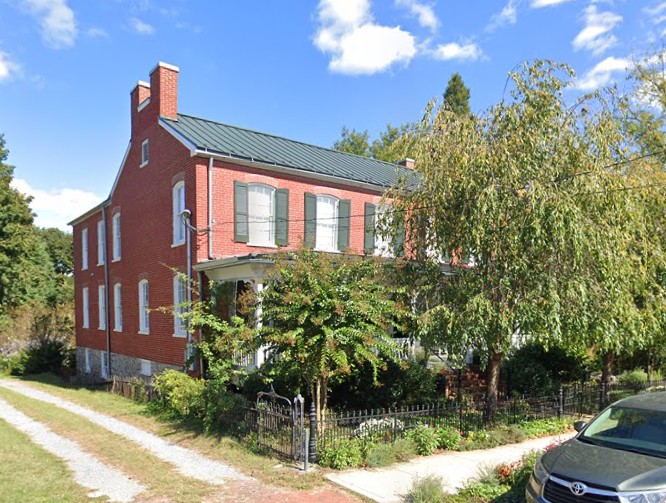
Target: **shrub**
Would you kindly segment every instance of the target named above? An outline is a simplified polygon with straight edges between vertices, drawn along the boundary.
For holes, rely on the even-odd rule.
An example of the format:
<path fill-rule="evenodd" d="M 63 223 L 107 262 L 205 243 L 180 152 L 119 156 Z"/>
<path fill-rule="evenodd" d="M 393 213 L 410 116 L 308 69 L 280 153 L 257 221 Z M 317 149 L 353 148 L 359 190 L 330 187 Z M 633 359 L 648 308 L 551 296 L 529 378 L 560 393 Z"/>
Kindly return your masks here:
<path fill-rule="evenodd" d="M 638 386 L 646 384 L 648 379 L 647 373 L 642 369 L 634 369 L 634 370 L 622 372 L 618 377 L 619 383 L 627 385 Z"/>
<path fill-rule="evenodd" d="M 543 419 L 521 422 L 517 426 L 524 434 L 527 438 L 544 436 L 562 433 L 570 429 L 571 427 L 570 423 L 564 419 L 551 418 L 549 419 Z"/>
<path fill-rule="evenodd" d="M 393 418 L 385 418 L 381 419 L 370 419 L 361 423 L 354 431 L 355 436 L 362 439 L 384 439 L 391 438 L 394 432 L 402 432 L 404 429 L 404 424 L 400 420 Z"/>
<path fill-rule="evenodd" d="M 415 456 L 417 452 L 417 448 L 415 443 L 411 439 L 407 438 L 402 438 L 395 441 L 393 445 L 393 449 L 396 460 L 400 462 L 407 461 Z"/>
<path fill-rule="evenodd" d="M 439 477 L 432 475 L 426 477 L 414 480 L 409 492 L 405 498 L 408 503 L 439 503 L 443 501 L 446 496 L 442 487 L 442 481 Z"/>
<path fill-rule="evenodd" d="M 341 470 L 341 469 L 358 467 L 361 463 L 363 459 L 363 446 L 360 440 L 356 439 L 352 440 L 341 440 L 330 446 L 325 446 L 318 454 L 318 462 L 321 466 Z"/>
<path fill-rule="evenodd" d="M 416 427 L 408 432 L 407 436 L 415 443 L 418 453 L 425 456 L 432 454 L 438 448 L 438 438 L 435 430 L 425 425 L 417 425 Z"/>
<path fill-rule="evenodd" d="M 462 440 L 462 436 L 458 430 L 454 428 L 446 426 L 441 426 L 436 429 L 436 434 L 438 446 L 440 449 L 453 450 L 457 449 L 459 445 Z"/>
<path fill-rule="evenodd" d="M 182 372 L 169 369 L 154 377 L 153 382 L 154 388 L 159 398 L 159 404 L 163 411 L 181 419 L 198 417 L 203 419 L 204 413 L 204 394 L 205 384 L 203 380 L 199 379 L 195 379 Z"/>
<path fill-rule="evenodd" d="M 220 380 L 212 379 L 206 381 L 202 394 L 203 404 L 203 423 L 205 431 L 213 431 L 222 427 L 226 416 L 237 411 L 245 405 L 246 401 L 243 396 L 228 391 L 226 382 Z"/>
<path fill-rule="evenodd" d="M 71 367 L 73 359 L 72 355 L 73 351 L 64 340 L 48 337 L 43 337 L 32 342 L 28 347 L 21 350 L 8 358 L 7 365 L 7 369 L 11 375 L 20 376 L 48 372 L 61 373 L 63 369 Z"/>
<path fill-rule="evenodd" d="M 365 458 L 365 461 L 367 465 L 374 468 L 383 467 L 394 463 L 397 459 L 393 446 L 389 444 L 374 444 L 368 448 Z"/>

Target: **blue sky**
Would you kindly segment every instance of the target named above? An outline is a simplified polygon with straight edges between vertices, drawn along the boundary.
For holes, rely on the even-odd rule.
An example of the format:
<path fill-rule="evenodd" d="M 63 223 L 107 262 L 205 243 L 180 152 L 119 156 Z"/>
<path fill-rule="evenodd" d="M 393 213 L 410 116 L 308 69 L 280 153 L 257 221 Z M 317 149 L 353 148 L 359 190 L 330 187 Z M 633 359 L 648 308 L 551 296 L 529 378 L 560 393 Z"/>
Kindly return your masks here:
<path fill-rule="evenodd" d="M 575 94 L 624 80 L 625 70 L 632 60 L 659 44 L 666 30 L 666 1 L 660 0 L 290 0 L 0 0 L 0 133 L 4 133 L 10 153 L 9 162 L 15 165 L 15 187 L 32 195 L 37 225 L 66 227 L 66 223 L 107 196 L 129 140 L 129 92 L 138 80 L 148 80 L 148 73 L 159 60 L 180 66 L 179 111 L 330 147 L 344 126 L 377 134 L 387 123 L 398 124 L 417 119 L 430 98 L 441 96 L 451 73 L 459 72 L 470 89 L 472 110 L 481 111 L 501 99 L 507 73 L 524 60 L 544 57 L 571 64 L 578 74 Z"/>

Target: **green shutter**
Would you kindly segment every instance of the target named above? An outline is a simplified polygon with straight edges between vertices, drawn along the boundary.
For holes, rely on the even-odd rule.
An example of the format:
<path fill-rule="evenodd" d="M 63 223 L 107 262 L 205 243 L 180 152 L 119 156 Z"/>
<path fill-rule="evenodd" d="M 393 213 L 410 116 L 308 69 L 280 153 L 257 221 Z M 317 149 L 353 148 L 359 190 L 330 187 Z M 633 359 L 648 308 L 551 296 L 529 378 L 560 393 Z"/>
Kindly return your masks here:
<path fill-rule="evenodd" d="M 399 211 L 394 211 L 393 218 L 399 220 L 396 224 L 396 233 L 395 238 L 393 242 L 394 254 L 397 258 L 404 255 L 404 241 L 405 235 L 404 220 L 404 216 L 403 212 Z"/>
<path fill-rule="evenodd" d="M 305 211 L 304 220 L 305 224 L 304 233 L 304 246 L 312 249 L 315 245 L 316 239 L 316 195 L 308 193 L 305 193 Z"/>
<path fill-rule="evenodd" d="M 234 241 L 246 243 L 249 241 L 248 214 L 248 188 L 247 184 L 236 181 L 234 183 L 234 207 L 235 211 L 234 220 Z"/>
<path fill-rule="evenodd" d="M 288 189 L 278 189 L 275 193 L 275 243 L 279 246 L 288 246 L 288 230 L 289 216 L 288 212 L 289 208 L 289 193 Z"/>
<path fill-rule="evenodd" d="M 369 203 L 365 203 L 364 232 L 364 250 L 366 254 L 373 254 L 375 246 L 375 219 L 376 205 Z"/>
<path fill-rule="evenodd" d="M 338 207 L 338 251 L 347 251 L 350 243 L 350 214 L 351 200 L 339 200 Z"/>

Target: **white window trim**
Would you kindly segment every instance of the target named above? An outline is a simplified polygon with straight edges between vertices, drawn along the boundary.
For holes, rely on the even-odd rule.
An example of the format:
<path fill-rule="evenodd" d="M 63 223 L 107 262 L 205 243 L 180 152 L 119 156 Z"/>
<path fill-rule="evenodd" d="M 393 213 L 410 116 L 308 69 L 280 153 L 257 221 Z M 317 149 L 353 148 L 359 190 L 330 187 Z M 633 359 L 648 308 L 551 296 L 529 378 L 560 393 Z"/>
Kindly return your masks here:
<path fill-rule="evenodd" d="M 85 348 L 84 351 L 84 372 L 89 375 L 92 371 L 91 364 L 90 352 L 91 353 L 89 348 Z"/>
<path fill-rule="evenodd" d="M 97 265 L 105 265 L 105 255 L 106 247 L 104 227 L 104 221 L 100 220 L 97 224 L 97 245 L 98 260 Z"/>
<path fill-rule="evenodd" d="M 113 256 L 112 261 L 115 262 L 121 259 L 121 213 L 115 213 L 112 218 L 112 254 Z"/>
<path fill-rule="evenodd" d="M 89 244 L 88 233 L 88 228 L 83 228 L 81 234 L 81 239 L 82 259 L 82 263 L 81 270 L 87 270 L 89 266 L 88 255 Z"/>
<path fill-rule="evenodd" d="M 185 200 L 186 195 L 185 190 L 185 185 L 184 181 L 180 181 L 172 187 L 172 215 L 173 233 L 172 246 L 179 246 L 185 243 L 187 230 L 182 219 L 182 213 L 186 207 Z M 182 190 L 182 200 L 177 201 L 176 196 Z M 177 236 L 181 229 L 182 229 L 182 236 Z M 181 203 L 177 208 L 177 202 Z"/>
<path fill-rule="evenodd" d="M 150 154 L 149 153 L 149 139 L 145 139 L 141 144 L 141 161 L 140 168 L 142 168 L 148 165 L 149 161 Z"/>
<path fill-rule="evenodd" d="M 85 286 L 82 290 L 82 328 L 86 328 L 86 329 L 90 327 L 89 304 L 89 288 Z"/>
<path fill-rule="evenodd" d="M 147 376 L 152 376 L 152 362 L 149 360 L 141 359 L 140 375 Z"/>
<path fill-rule="evenodd" d="M 149 334 L 150 325 L 149 312 L 149 287 L 148 280 L 141 280 L 138 285 L 139 303 L 139 334 Z M 143 285 L 145 285 L 147 294 L 146 297 L 148 298 L 144 298 Z"/>
<path fill-rule="evenodd" d="M 179 316 L 184 313 L 185 308 L 182 304 L 186 301 L 187 295 L 186 290 L 187 286 L 186 283 L 180 275 L 175 275 L 173 278 L 173 294 L 174 306 L 173 310 L 174 322 L 174 337 L 187 337 L 186 325 L 185 321 Z"/>
<path fill-rule="evenodd" d="M 247 185 L 248 197 L 248 246 L 265 247 L 278 247 L 275 243 L 275 223 L 276 201 L 276 189 L 270 185 L 258 183 L 251 183 Z M 250 201 L 252 191 L 263 189 L 270 191 L 270 213 L 268 219 L 268 235 L 265 240 L 261 235 L 257 236 L 258 231 L 254 226 L 262 221 L 252 221 L 258 217 L 253 211 L 253 206 Z M 252 231 L 255 228 L 254 237 Z"/>
<path fill-rule="evenodd" d="M 105 330 L 106 328 L 107 309 L 106 302 L 106 293 L 104 285 L 98 285 L 98 316 L 99 320 L 98 325 L 99 330 Z"/>
<path fill-rule="evenodd" d="M 106 359 L 107 354 L 105 351 L 101 351 L 100 354 L 100 377 L 103 379 L 108 379 L 109 377 L 109 372 L 107 358 Z"/>
<path fill-rule="evenodd" d="M 319 230 L 319 226 L 321 225 L 319 211 L 317 211 L 317 218 L 315 224 L 317 229 L 315 235 L 315 250 L 319 251 L 339 253 L 338 242 L 339 209 L 340 199 L 334 196 L 325 194 L 316 195 L 316 204 L 318 209 L 320 201 L 325 198 L 326 199 L 334 201 L 334 214 L 332 218 L 333 220 L 333 242 L 334 244 L 332 248 L 320 246 L 324 243 L 318 242 L 322 233 Z"/>
<path fill-rule="evenodd" d="M 122 290 L 121 283 L 116 283 L 114 286 L 114 331 L 118 332 L 122 332 Z"/>
<path fill-rule="evenodd" d="M 382 235 L 378 232 L 379 222 L 385 219 L 387 224 L 390 224 L 392 217 L 392 208 L 388 205 L 377 204 L 376 206 L 375 217 L 375 232 L 374 251 L 374 255 L 389 258 L 394 257 L 394 252 L 392 246 L 391 235 Z M 390 228 L 392 226 L 388 225 L 386 226 Z"/>

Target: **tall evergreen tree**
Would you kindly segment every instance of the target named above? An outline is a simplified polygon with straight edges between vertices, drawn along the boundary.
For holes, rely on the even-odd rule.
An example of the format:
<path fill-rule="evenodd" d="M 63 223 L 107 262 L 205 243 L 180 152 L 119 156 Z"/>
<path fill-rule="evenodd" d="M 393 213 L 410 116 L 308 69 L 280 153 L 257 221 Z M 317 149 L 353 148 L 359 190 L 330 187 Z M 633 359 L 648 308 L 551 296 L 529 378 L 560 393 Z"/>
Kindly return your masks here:
<path fill-rule="evenodd" d="M 443 95 L 444 105 L 449 109 L 458 115 L 468 115 L 470 111 L 469 101 L 470 97 L 470 90 L 464 83 L 462 78 L 459 73 L 455 72 L 451 77 L 448 82 L 447 86 Z"/>

